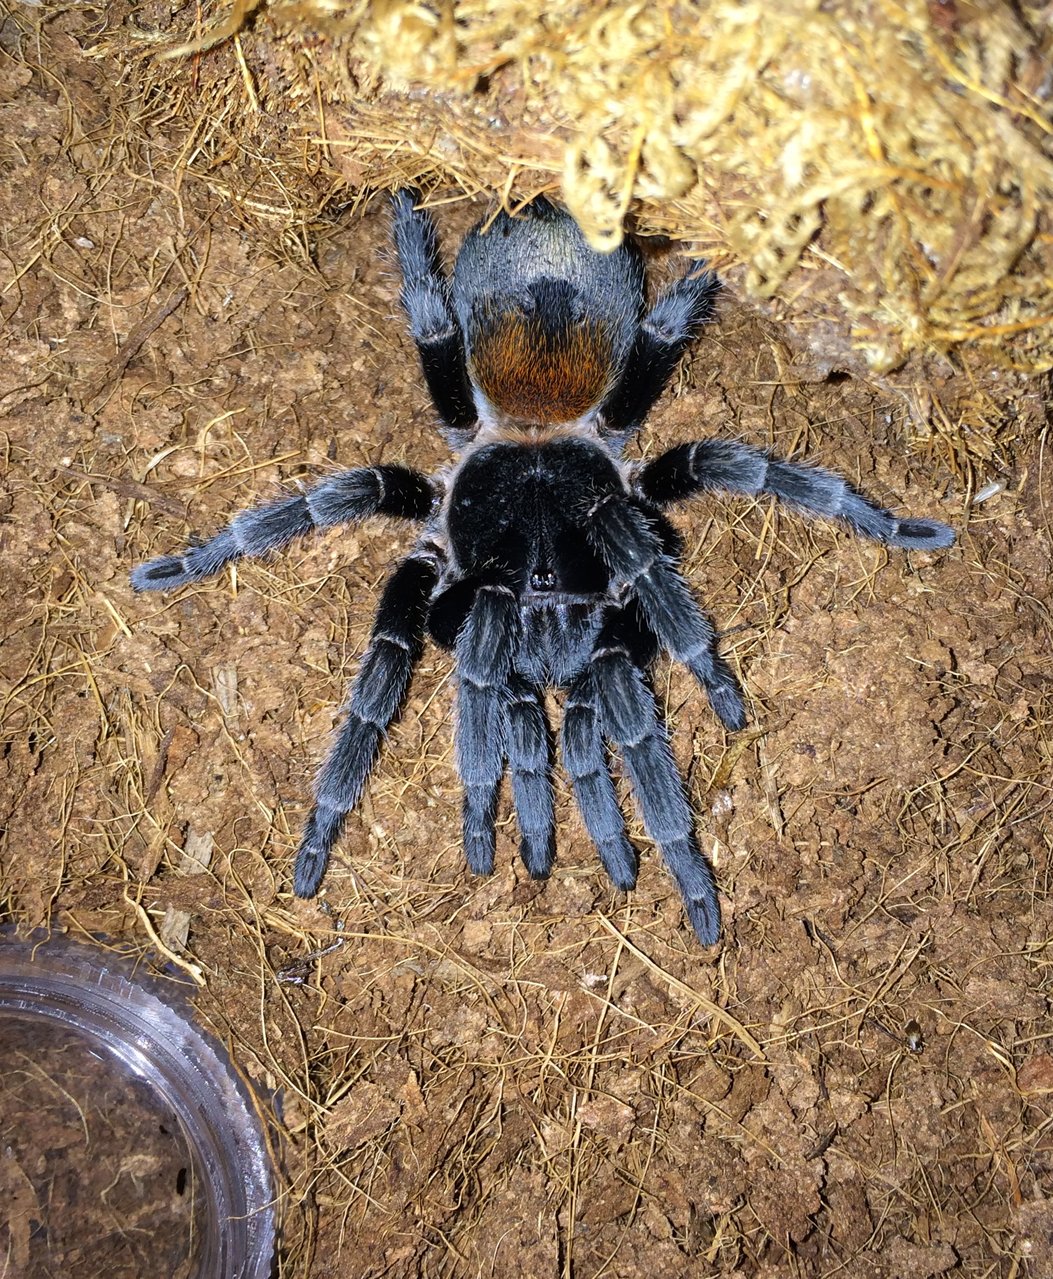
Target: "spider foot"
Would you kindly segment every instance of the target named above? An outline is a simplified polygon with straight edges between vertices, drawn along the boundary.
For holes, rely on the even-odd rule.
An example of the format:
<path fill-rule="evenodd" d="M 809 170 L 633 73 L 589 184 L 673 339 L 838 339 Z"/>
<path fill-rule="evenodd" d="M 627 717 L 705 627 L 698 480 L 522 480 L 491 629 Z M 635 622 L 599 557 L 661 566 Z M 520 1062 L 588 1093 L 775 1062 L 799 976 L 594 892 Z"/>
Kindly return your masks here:
<path fill-rule="evenodd" d="M 470 870 L 476 875 L 490 875 L 494 868 L 496 845 L 495 819 L 498 783 L 487 782 L 481 785 L 466 784 L 463 802 L 463 847 Z"/>
<path fill-rule="evenodd" d="M 719 900 L 715 880 L 711 869 L 699 851 L 692 837 L 671 841 L 663 848 L 667 861 L 672 868 L 681 892 L 685 909 L 694 931 L 703 945 L 713 945 L 719 940 L 721 921 Z"/>
<path fill-rule="evenodd" d="M 184 566 L 183 557 L 173 556 L 164 556 L 134 567 L 131 572 L 131 581 L 135 591 L 166 589 L 183 584 L 191 579 Z"/>
<path fill-rule="evenodd" d="M 741 687 L 730 667 L 721 659 L 706 651 L 700 660 L 688 660 L 686 665 L 705 690 L 713 710 L 728 731 L 738 731 L 746 725 L 747 717 Z"/>
<path fill-rule="evenodd" d="M 198 546 L 193 546 L 180 555 L 160 557 L 134 567 L 130 575 L 133 588 L 138 592 L 171 589 L 206 578 L 217 572 L 237 554 L 232 533 L 225 531 L 208 542 Z"/>
<path fill-rule="evenodd" d="M 555 850 L 553 834 L 549 832 L 541 835 L 523 834 L 520 845 L 520 857 L 532 879 L 538 881 L 544 880 L 550 877 L 554 860 Z"/>
<path fill-rule="evenodd" d="M 888 538 L 889 544 L 906 549 L 933 550 L 947 548 L 955 542 L 956 536 L 954 530 L 948 525 L 938 521 L 926 519 L 903 519 L 897 521 L 895 534 Z"/>
<path fill-rule="evenodd" d="M 296 856 L 294 867 L 294 892 L 299 898 L 310 899 L 317 895 L 328 865 L 332 849 L 339 835 L 346 815 L 345 811 L 320 803 L 312 812 L 305 827 Z"/>

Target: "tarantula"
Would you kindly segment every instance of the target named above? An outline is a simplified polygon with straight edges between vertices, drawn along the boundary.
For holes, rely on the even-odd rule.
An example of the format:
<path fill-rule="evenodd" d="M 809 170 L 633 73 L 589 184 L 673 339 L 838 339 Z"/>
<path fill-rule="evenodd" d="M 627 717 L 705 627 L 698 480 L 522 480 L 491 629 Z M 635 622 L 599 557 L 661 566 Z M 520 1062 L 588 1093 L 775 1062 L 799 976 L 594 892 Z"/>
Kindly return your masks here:
<path fill-rule="evenodd" d="M 497 793 L 507 763 L 525 867 L 535 879 L 549 875 L 554 858 L 551 732 L 542 701 L 546 686 L 566 689 L 561 753 L 586 825 L 613 884 L 627 891 L 637 882 L 637 855 L 628 840 L 607 757 L 612 747 L 624 763 L 646 827 L 679 886 L 690 922 L 704 945 L 717 941 L 721 918 L 713 872 L 696 843 L 692 815 L 646 673 L 662 649 L 684 664 L 701 683 L 721 724 L 734 732 L 746 723 L 742 691 L 676 565 L 681 542 L 662 510 L 695 494 L 718 490 L 779 498 L 805 514 L 839 518 L 857 533 L 895 547 L 935 550 L 955 541 L 951 527 L 933 520 L 896 518 L 825 469 L 779 459 L 740 441 L 705 439 L 680 445 L 645 463 L 622 456 L 700 326 L 712 316 L 719 285 L 715 275 L 694 267 L 647 307 L 640 252 L 628 242 L 609 254 L 592 251 L 570 215 L 543 198 L 472 229 L 459 250 L 451 281 L 444 275 L 435 225 L 410 190 L 393 198 L 394 239 L 402 277 L 401 297 L 432 400 L 456 457 L 452 467 L 431 477 L 401 465 L 379 464 L 330 474 L 301 493 L 241 512 L 211 540 L 134 568 L 136 590 L 169 589 L 210 576 L 235 560 L 283 547 L 300 535 L 377 515 L 398 517 L 423 526 L 413 548 L 386 581 L 368 645 L 334 740 L 314 786 L 315 801 L 295 857 L 294 890 L 307 899 L 317 893 L 346 815 L 357 804 L 386 730 L 400 710 L 426 634 L 455 655 L 457 682 L 456 764 L 464 785 L 463 836 L 468 865 L 478 875 L 493 871 Z"/>

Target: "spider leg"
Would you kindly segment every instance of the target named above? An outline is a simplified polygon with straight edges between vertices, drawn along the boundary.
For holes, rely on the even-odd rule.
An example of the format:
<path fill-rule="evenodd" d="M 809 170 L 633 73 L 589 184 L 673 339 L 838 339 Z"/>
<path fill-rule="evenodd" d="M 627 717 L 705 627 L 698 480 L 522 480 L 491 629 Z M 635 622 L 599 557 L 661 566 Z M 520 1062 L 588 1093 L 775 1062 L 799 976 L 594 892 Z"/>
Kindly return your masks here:
<path fill-rule="evenodd" d="M 679 360 L 701 326 L 712 317 L 721 283 L 713 273 L 696 270 L 691 275 L 686 275 L 660 295 L 652 309 L 642 320 L 621 377 L 602 405 L 604 433 L 628 436 L 637 430 L 660 395 Z"/>
<path fill-rule="evenodd" d="M 449 283 L 442 268 L 438 238 L 434 222 L 429 213 L 416 207 L 418 192 L 404 189 L 395 193 L 392 199 L 394 241 L 402 275 L 401 299 L 409 319 L 411 334 L 417 347 L 430 395 L 445 425 L 455 432 L 473 432 L 477 418 L 466 367 L 463 339 L 451 305 Z"/>
<path fill-rule="evenodd" d="M 355 806 L 378 754 L 381 739 L 401 707 L 423 645 L 428 603 L 439 574 L 432 555 L 415 552 L 403 560 L 386 582 L 367 648 L 351 689 L 346 714 L 315 783 L 315 803 L 305 827 L 296 856 L 294 871 L 294 892 L 306 899 L 316 895 L 347 813 Z"/>
<path fill-rule="evenodd" d="M 636 481 L 640 494 L 661 507 L 699 493 L 721 491 L 751 495 L 768 494 L 809 515 L 841 519 L 858 534 L 899 548 L 933 550 L 950 546 L 955 540 L 954 532 L 947 524 L 931 519 L 900 519 L 855 490 L 842 476 L 816 466 L 776 459 L 761 450 L 737 441 L 707 439 L 676 446 L 642 468 Z"/>
<path fill-rule="evenodd" d="M 326 477 L 302 493 L 239 512 L 225 528 L 202 545 L 192 546 L 178 555 L 160 557 L 135 567 L 131 573 L 132 586 L 138 591 L 170 589 L 211 576 L 233 561 L 248 556 L 258 556 L 286 546 L 299 536 L 374 515 L 386 515 L 421 521 L 429 515 L 434 498 L 427 476 L 400 465 L 387 465 L 350 469 Z"/>
<path fill-rule="evenodd" d="M 717 653 L 714 629 L 695 601 L 689 589 L 662 546 L 645 513 L 631 501 L 617 494 L 605 497 L 592 508 L 585 525 L 587 535 L 615 575 L 627 584 L 650 628 L 663 647 L 686 666 L 701 683 L 717 716 L 729 730 L 742 729 L 746 719 L 741 688 L 732 670 Z"/>
<path fill-rule="evenodd" d="M 519 677 L 513 677 L 506 709 L 507 731 L 506 746 L 517 818 L 521 833 L 520 856 L 532 878 L 543 879 L 551 873 L 555 853 L 554 838 L 554 808 L 551 774 L 551 733 L 538 688 Z"/>
<path fill-rule="evenodd" d="M 463 824 L 464 849 L 471 870 L 478 874 L 490 874 L 493 869 L 496 837 L 494 825 L 498 789 L 504 769 L 507 733 L 506 705 L 509 699 L 508 683 L 519 639 L 519 610 L 514 592 L 504 585 L 486 584 L 479 588 L 456 642 L 456 660 L 459 679 L 457 701 L 456 762 L 464 785 Z"/>
<path fill-rule="evenodd" d="M 562 732 L 562 748 L 564 764 L 571 779 L 580 812 L 609 877 L 617 888 L 626 892 L 635 886 L 637 877 L 637 855 L 626 835 L 624 820 L 610 773 L 600 723 L 601 713 L 596 685 L 590 668 L 571 687 L 566 701 Z"/>
<path fill-rule="evenodd" d="M 662 722 L 641 670 L 632 662 L 628 650 L 614 642 L 604 647 L 604 638 L 617 639 L 607 629 L 590 661 L 601 731 L 610 737 L 622 754 L 648 834 L 657 844 L 680 889 L 691 925 L 704 945 L 715 944 L 720 932 L 720 908 L 713 871 L 697 846 L 693 818 Z"/>

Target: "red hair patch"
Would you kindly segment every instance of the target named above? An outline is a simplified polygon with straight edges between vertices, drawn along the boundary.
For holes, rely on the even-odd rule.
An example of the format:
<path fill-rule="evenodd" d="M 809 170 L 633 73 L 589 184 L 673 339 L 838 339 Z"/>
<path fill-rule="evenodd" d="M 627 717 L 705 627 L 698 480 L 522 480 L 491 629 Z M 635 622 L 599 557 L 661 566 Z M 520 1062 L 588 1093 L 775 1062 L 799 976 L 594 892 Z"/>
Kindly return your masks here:
<path fill-rule="evenodd" d="M 576 420 L 600 402 L 609 388 L 611 373 L 611 344 L 608 327 L 601 323 L 571 323 L 554 331 L 520 312 L 500 316 L 476 338 L 471 362 L 474 379 L 492 404 L 506 415 L 524 422 L 552 425 Z"/>

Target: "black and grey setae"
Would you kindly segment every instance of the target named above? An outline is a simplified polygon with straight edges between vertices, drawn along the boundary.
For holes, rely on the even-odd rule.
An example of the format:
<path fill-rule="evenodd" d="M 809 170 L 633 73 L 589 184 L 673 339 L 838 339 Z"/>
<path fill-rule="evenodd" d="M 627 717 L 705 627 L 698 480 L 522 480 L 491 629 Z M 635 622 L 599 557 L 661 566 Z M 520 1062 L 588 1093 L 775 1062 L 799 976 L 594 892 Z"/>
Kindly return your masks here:
<path fill-rule="evenodd" d="M 627 838 L 607 753 L 621 757 L 648 830 L 679 886 L 692 927 L 704 944 L 718 940 L 720 915 L 714 876 L 696 841 L 691 813 L 646 673 L 661 650 L 685 664 L 702 684 L 719 719 L 732 732 L 746 722 L 740 685 L 717 651 L 714 632 L 678 570 L 679 541 L 663 510 L 672 504 L 708 491 L 772 495 L 808 515 L 841 519 L 857 533 L 895 547 L 931 550 L 951 545 L 953 530 L 936 520 L 896 518 L 825 469 L 776 459 L 744 443 L 709 438 L 675 447 L 646 464 L 622 456 L 699 327 L 712 315 L 719 284 L 714 275 L 694 269 L 645 307 L 642 262 L 631 244 L 604 255 L 590 250 L 572 217 L 543 199 L 473 230 L 462 245 L 450 282 L 443 273 L 433 220 L 406 190 L 394 197 L 394 234 L 403 280 L 402 297 L 428 388 L 457 458 L 451 470 L 433 478 L 399 465 L 384 464 L 332 474 L 301 494 L 242 512 L 209 542 L 137 567 L 131 577 L 137 590 L 169 589 L 209 576 L 240 557 L 266 553 L 312 531 L 380 515 L 401 517 L 422 526 L 413 548 L 389 577 L 341 725 L 315 784 L 315 802 L 295 859 L 294 888 L 304 898 L 317 893 L 346 815 L 356 805 L 388 727 L 398 713 L 427 634 L 454 654 L 457 674 L 456 759 L 464 785 L 464 846 L 471 870 L 486 874 L 494 866 L 497 793 L 505 769 L 510 775 L 524 862 L 532 877 L 547 877 L 554 862 L 552 739 L 542 700 L 546 686 L 566 689 L 561 753 L 590 835 L 614 884 L 626 891 L 636 883 L 637 857 Z"/>

